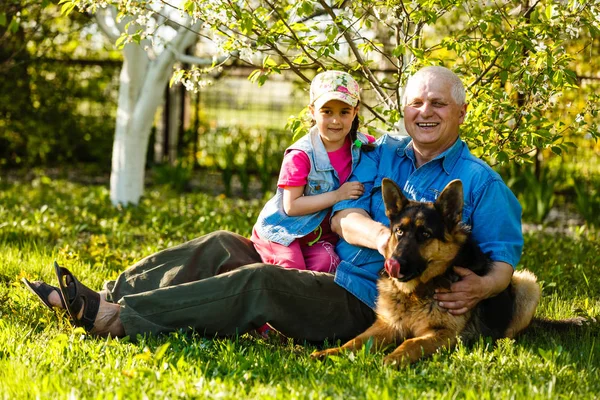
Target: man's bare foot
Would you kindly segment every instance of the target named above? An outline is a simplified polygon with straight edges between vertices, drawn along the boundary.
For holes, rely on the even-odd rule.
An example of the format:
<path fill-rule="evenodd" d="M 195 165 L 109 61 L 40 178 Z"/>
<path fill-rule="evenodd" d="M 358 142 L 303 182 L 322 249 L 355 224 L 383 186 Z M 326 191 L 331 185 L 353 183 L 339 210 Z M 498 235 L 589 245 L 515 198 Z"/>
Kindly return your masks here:
<path fill-rule="evenodd" d="M 63 309 L 64 308 L 58 291 L 53 291 L 49 294 L 48 299 L 48 301 L 51 305 L 52 307 L 57 308 Z"/>
<path fill-rule="evenodd" d="M 94 322 L 94 326 L 90 333 L 99 336 L 103 336 L 121 337 L 126 335 L 122 324 L 120 320 L 120 306 L 117 304 L 106 302 L 106 292 L 102 291 L 99 293 L 101 298 L 100 300 L 100 304 L 96 318 Z M 78 313 L 78 318 L 82 318 L 83 314 L 83 309 Z"/>
<path fill-rule="evenodd" d="M 51 305 L 51 306 L 55 308 L 64 309 L 58 290 L 55 290 L 50 293 L 48 297 L 48 301 Z M 98 292 L 102 300 L 106 300 L 107 292 L 103 290 L 103 291 Z"/>

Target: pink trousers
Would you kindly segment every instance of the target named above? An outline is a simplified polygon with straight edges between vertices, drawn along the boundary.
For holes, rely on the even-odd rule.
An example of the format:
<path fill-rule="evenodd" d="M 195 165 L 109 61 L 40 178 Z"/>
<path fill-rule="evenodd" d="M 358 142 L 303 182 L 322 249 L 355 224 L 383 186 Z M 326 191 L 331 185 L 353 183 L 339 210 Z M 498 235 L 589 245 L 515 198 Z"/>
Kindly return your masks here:
<path fill-rule="evenodd" d="M 334 245 L 327 241 L 319 241 L 310 246 L 296 240 L 287 246 L 261 239 L 255 232 L 253 232 L 252 241 L 263 262 L 277 265 L 292 269 L 309 270 L 323 272 L 334 273 L 340 262 L 340 258 L 335 252 Z"/>

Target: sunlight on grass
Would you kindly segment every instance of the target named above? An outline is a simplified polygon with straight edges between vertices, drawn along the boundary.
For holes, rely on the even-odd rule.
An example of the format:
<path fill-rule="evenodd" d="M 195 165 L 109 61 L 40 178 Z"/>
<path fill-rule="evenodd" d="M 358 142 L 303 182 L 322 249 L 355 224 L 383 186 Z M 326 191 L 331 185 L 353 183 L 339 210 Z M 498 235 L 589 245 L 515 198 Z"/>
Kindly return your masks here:
<path fill-rule="evenodd" d="M 96 289 L 140 258 L 156 251 L 218 229 L 229 229 L 248 236 L 261 207 L 261 202 L 212 197 L 199 193 L 180 195 L 162 187 L 149 190 L 138 208 L 117 209 L 111 206 L 105 188 L 84 186 L 62 181 L 40 180 L 29 184 L 4 184 L 0 193 L 0 340 L 0 398 L 172 398 L 365 399 L 428 398 L 450 399 L 549 398 L 595 398 L 600 391 L 600 346 L 597 326 L 560 334 L 533 330 L 515 339 L 504 339 L 494 343 L 485 337 L 472 344 L 459 344 L 456 349 L 439 351 L 429 359 L 398 371 L 382 365 L 383 355 L 363 351 L 320 361 L 310 360 L 309 355 L 316 347 L 311 344 L 258 339 L 247 335 L 234 338 L 204 338 L 198 335 L 175 332 L 164 336 L 98 340 L 70 326 L 62 312 L 54 314 L 42 306 L 19 282 L 20 278 L 53 280 L 52 263 L 55 259 L 74 270 Z M 535 272 L 543 284 L 543 297 L 536 315 L 549 318 L 596 317 L 600 314 L 600 247 L 595 230 L 580 235 L 552 236 L 537 232 L 527 234 L 522 266 Z"/>

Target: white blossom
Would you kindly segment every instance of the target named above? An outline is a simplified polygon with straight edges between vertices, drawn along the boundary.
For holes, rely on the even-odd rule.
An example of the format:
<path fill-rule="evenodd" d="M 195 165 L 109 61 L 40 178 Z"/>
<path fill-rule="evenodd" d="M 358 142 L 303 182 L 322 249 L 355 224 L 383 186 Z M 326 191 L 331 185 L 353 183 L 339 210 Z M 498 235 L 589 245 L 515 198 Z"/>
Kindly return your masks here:
<path fill-rule="evenodd" d="M 578 38 L 580 33 L 578 29 L 575 26 L 569 25 L 566 28 L 566 33 L 573 39 Z"/>
<path fill-rule="evenodd" d="M 247 47 L 243 47 L 245 48 L 241 48 L 239 54 L 241 59 L 249 62 L 252 63 L 253 61 L 252 57 L 253 57 L 253 50 Z"/>
<path fill-rule="evenodd" d="M 536 51 L 537 52 L 543 52 L 547 49 L 547 45 L 544 42 L 540 41 L 536 43 L 534 41 L 535 45 L 534 47 Z"/>

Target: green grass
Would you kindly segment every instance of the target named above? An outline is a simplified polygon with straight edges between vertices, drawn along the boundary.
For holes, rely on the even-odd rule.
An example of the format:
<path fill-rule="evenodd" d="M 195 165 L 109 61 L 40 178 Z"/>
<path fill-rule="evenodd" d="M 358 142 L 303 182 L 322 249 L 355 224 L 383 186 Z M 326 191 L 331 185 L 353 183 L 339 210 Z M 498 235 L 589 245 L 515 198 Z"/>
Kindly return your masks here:
<path fill-rule="evenodd" d="M 212 339 L 176 332 L 165 336 L 116 339 L 97 339 L 69 326 L 63 314 L 55 315 L 44 308 L 19 283 L 20 278 L 52 280 L 52 261 L 56 259 L 73 270 L 89 285 L 100 289 L 103 281 L 112 278 L 136 260 L 153 252 L 217 229 L 228 229 L 247 236 L 262 204 L 258 201 L 243 201 L 195 193 L 180 195 L 163 188 L 151 188 L 138 208 L 119 209 L 111 207 L 106 188 L 96 186 L 86 187 L 68 182 L 42 177 L 27 183 L 0 183 L 0 398 L 11 399 L 20 398 L 218 398 L 387 399 L 394 398 L 491 399 L 510 398 L 529 399 L 556 398 L 593 399 L 600 393 L 600 343 L 597 326 L 559 335 L 536 331 L 528 332 L 516 340 L 502 340 L 494 344 L 484 338 L 477 343 L 439 352 L 429 359 L 398 371 L 382 365 L 382 355 L 361 352 L 353 356 L 346 355 L 319 362 L 308 358 L 315 347 L 309 344 L 257 339 L 247 335 L 229 339 Z M 597 231 L 577 227 L 568 236 L 554 236 L 537 233 L 526 234 L 526 249 L 521 265 L 535 272 L 543 285 L 543 298 L 537 316 L 560 318 L 577 315 L 596 316 L 600 315 L 600 248 Z"/>

